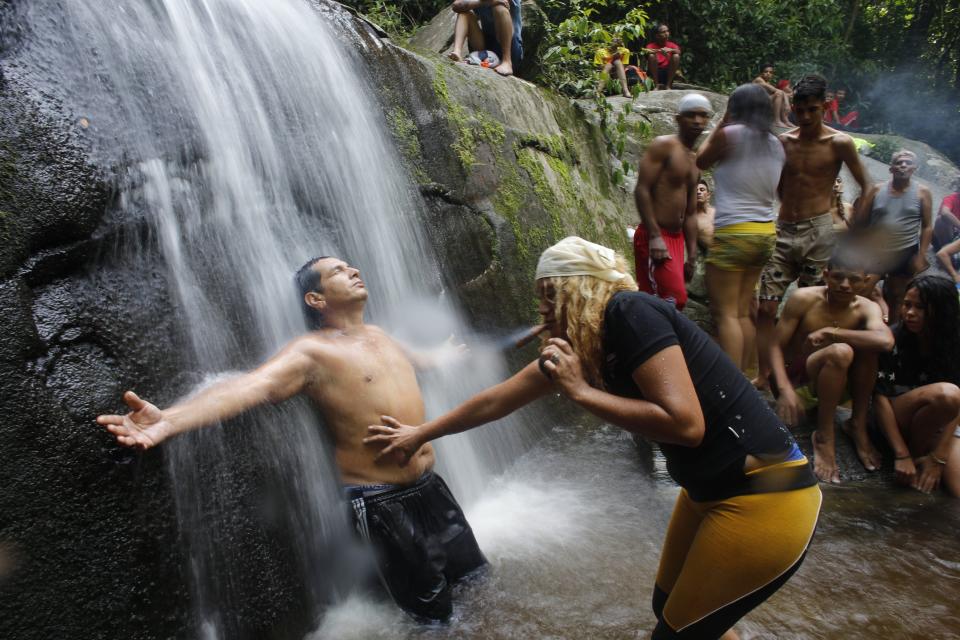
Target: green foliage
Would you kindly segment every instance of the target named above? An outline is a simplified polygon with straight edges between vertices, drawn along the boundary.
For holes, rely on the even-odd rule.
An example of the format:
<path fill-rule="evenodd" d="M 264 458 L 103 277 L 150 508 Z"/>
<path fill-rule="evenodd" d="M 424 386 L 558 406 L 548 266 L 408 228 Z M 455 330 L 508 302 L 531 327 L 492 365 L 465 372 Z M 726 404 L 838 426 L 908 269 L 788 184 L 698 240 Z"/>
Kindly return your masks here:
<path fill-rule="evenodd" d="M 620 40 L 632 53 L 635 61 L 643 45 L 649 18 L 644 9 L 627 0 L 542 0 L 541 5 L 544 12 L 544 35 L 540 48 L 541 55 L 540 80 L 559 92 L 576 97 L 593 97 L 609 151 L 620 160 L 624 154 L 630 129 L 626 117 L 633 108 L 628 102 L 618 111 L 606 100 L 602 92 L 610 81 L 593 62 L 598 48 L 606 48 L 615 40 Z M 624 162 L 614 172 L 612 179 L 615 184 L 621 184 L 630 166 Z M 634 86 L 634 93 L 650 88 L 645 85 Z"/>
<path fill-rule="evenodd" d="M 643 8 L 637 7 L 627 0 L 543 0 L 542 5 L 544 12 L 544 36 L 540 47 L 541 55 L 541 81 L 562 93 L 575 96 L 592 95 L 599 81 L 604 81 L 593 62 L 597 49 L 608 46 L 617 37 L 626 44 L 640 42 L 647 27 L 648 17 Z"/>
<path fill-rule="evenodd" d="M 850 55 L 851 46 L 842 44 L 844 18 L 836 0 L 806 0 L 800 3 L 793 0 L 669 0 L 650 3 L 647 8 L 651 16 L 666 23 L 671 29 L 671 39 L 682 47 L 681 70 L 689 81 L 720 90 L 729 90 L 757 76 L 763 63 L 770 62 L 776 64 L 780 76 L 797 78 L 804 72 L 820 70 Z"/>
<path fill-rule="evenodd" d="M 429 20 L 443 8 L 450 5 L 452 0 L 404 0 L 400 2 L 393 0 L 339 0 L 345 5 L 353 9 L 359 14 L 381 28 L 389 34 L 391 38 L 400 42 L 406 41 L 417 27 Z"/>
<path fill-rule="evenodd" d="M 889 163 L 893 154 L 901 148 L 901 144 L 896 139 L 885 137 L 881 137 L 876 139 L 872 140 L 872 146 L 868 147 L 867 151 L 867 155 L 883 163 Z"/>

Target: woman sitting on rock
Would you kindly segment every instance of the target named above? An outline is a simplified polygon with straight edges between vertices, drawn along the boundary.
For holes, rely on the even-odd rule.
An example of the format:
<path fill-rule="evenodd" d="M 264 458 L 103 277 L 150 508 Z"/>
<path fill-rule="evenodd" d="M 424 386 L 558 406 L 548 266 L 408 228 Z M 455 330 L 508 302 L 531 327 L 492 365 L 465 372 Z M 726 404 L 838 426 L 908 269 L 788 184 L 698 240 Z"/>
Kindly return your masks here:
<path fill-rule="evenodd" d="M 612 250 L 571 236 L 543 252 L 536 271 L 539 311 L 552 337 L 545 341 L 540 357 L 511 378 L 480 393 L 447 414 L 418 427 L 406 426 L 385 415 L 383 425 L 370 426 L 367 443 L 384 446 L 379 455 L 409 458 L 428 441 L 497 420 L 536 399 L 559 392 L 601 419 L 659 443 L 670 474 L 682 487 L 666 534 L 652 604 L 658 621 L 652 638 L 736 638 L 730 627 L 782 586 L 800 566 L 815 528 L 822 497 L 809 464 L 780 420 L 710 337 L 666 301 L 638 291 L 624 259 Z"/>
<path fill-rule="evenodd" d="M 954 282 L 938 276 L 920 276 L 911 281 L 901 304 L 900 322 L 892 327 L 896 342 L 894 351 L 881 355 L 873 406 L 880 426 L 894 452 L 897 481 L 929 494 L 942 484 L 951 495 L 960 498 L 960 385 L 960 304 Z"/>

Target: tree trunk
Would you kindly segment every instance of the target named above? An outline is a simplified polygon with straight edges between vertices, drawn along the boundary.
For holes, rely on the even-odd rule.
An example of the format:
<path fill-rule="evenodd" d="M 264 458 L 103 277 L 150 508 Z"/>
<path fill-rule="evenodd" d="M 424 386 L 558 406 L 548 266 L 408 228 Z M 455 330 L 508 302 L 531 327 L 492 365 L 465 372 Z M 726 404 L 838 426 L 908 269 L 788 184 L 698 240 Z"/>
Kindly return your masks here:
<path fill-rule="evenodd" d="M 843 44 L 845 45 L 849 43 L 860 9 L 860 0 L 853 0 L 849 16 L 849 20 L 843 39 Z"/>

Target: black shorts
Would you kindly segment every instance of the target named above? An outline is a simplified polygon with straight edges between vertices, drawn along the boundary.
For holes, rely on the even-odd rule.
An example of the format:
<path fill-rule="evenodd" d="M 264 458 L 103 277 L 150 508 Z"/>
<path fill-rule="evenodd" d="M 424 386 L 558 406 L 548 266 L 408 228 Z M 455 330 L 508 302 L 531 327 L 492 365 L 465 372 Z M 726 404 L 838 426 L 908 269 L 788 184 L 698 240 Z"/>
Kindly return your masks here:
<path fill-rule="evenodd" d="M 370 543 L 376 555 L 380 581 L 398 605 L 420 621 L 445 621 L 452 613 L 451 587 L 454 583 L 484 566 L 486 562 L 461 508 L 440 476 L 429 471 L 412 486 L 397 488 L 354 487 L 346 489 L 352 508 L 354 525 L 361 536 Z"/>
<path fill-rule="evenodd" d="M 912 261 L 919 252 L 919 245 L 915 245 L 906 249 L 882 253 L 877 256 L 877 266 L 875 272 L 885 277 L 895 277 L 910 278 L 914 276 Z"/>

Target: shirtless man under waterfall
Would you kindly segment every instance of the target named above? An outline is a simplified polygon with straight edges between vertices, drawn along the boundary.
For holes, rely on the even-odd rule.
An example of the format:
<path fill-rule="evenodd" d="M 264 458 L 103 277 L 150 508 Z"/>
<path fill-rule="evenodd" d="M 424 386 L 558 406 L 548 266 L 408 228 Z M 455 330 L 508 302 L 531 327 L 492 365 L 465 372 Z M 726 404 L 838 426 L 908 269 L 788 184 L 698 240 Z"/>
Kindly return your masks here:
<path fill-rule="evenodd" d="M 368 292 L 357 270 L 336 257 L 313 258 L 296 273 L 304 313 L 313 331 L 288 343 L 280 352 L 254 370 L 220 382 L 163 410 L 127 391 L 123 399 L 132 411 L 124 415 L 101 415 L 97 419 L 123 446 L 145 450 L 183 432 L 215 424 L 263 404 L 277 403 L 303 393 L 321 410 L 334 443 L 336 461 L 353 510 L 355 526 L 377 552 L 383 584 L 400 607 L 420 620 L 446 620 L 452 612 L 451 584 L 486 563 L 462 511 L 442 479 L 432 471 L 436 457 L 430 444 L 420 449 L 410 462 L 392 457 L 376 459 L 380 448 L 363 443 L 368 425 L 380 422 L 383 415 L 397 416 L 414 425 L 424 421 L 425 409 L 414 366 L 430 364 L 421 356 L 408 352 L 378 327 L 363 323 L 363 314 Z M 400 512 L 405 513 L 403 527 L 390 527 Z"/>

